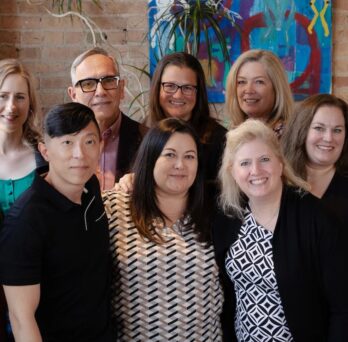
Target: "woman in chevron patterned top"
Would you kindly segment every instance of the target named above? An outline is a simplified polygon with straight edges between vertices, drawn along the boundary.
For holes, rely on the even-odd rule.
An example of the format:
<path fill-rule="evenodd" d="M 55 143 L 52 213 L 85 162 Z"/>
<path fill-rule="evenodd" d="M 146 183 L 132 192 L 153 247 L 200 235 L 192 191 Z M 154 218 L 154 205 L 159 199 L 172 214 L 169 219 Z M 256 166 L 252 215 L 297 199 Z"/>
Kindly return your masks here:
<path fill-rule="evenodd" d="M 272 130 L 259 120 L 248 120 L 227 134 L 227 141 L 219 176 L 222 183 L 221 206 L 223 211 L 218 214 L 213 226 L 213 241 L 225 292 L 225 299 L 222 324 L 226 341 L 281 342 L 339 342 L 348 341 L 348 281 L 347 277 L 348 257 L 346 250 L 347 232 L 325 209 L 319 199 L 305 190 L 310 187 L 301 179 L 296 176 L 283 156 L 277 139 Z"/>
<path fill-rule="evenodd" d="M 202 167 L 201 147 L 197 135 L 188 123 L 176 118 L 169 118 L 161 121 L 147 133 L 140 147 L 134 166 L 134 186 L 132 195 L 117 191 L 109 191 L 104 194 L 104 203 L 109 220 L 114 274 L 112 283 L 113 289 L 112 303 L 118 335 L 118 341 L 146 342 L 183 341 L 187 342 L 208 341 L 222 341 L 220 318 L 222 307 L 222 294 L 213 249 L 209 242 L 208 220 L 204 210 L 204 177 Z"/>

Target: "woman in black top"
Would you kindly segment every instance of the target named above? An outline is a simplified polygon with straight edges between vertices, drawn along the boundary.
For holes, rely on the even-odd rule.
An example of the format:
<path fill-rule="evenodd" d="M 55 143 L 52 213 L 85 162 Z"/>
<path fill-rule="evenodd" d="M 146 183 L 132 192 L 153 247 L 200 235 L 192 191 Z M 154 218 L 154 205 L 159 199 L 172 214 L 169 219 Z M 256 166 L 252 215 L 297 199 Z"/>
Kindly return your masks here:
<path fill-rule="evenodd" d="M 348 257 L 345 249 L 346 233 L 322 207 L 319 200 L 306 191 L 308 185 L 295 175 L 282 154 L 278 141 L 272 130 L 259 120 L 248 120 L 227 134 L 226 143 L 220 175 L 222 186 L 221 203 L 222 211 L 217 215 L 213 229 L 213 241 L 224 289 L 225 299 L 222 321 L 225 341 L 252 341 L 315 342 L 326 341 L 339 342 L 348 341 L 348 324 L 347 267 Z"/>
<path fill-rule="evenodd" d="M 297 106 L 293 116 L 289 122 L 282 140 L 283 147 L 285 155 L 293 168 L 302 178 L 307 180 L 311 187 L 310 191 L 317 197 L 322 199 L 323 203 L 347 225 L 348 221 L 348 178 L 345 174 L 347 170 L 348 160 L 348 138 L 347 134 L 348 126 L 348 107 L 345 101 L 330 94 L 317 94 L 306 99 Z"/>

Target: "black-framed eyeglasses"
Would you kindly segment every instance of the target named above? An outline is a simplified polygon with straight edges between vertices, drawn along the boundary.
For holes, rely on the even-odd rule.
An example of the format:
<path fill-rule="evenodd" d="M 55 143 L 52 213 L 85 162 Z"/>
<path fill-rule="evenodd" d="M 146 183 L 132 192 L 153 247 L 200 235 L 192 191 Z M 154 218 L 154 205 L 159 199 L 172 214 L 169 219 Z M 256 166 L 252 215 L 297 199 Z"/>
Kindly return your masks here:
<path fill-rule="evenodd" d="M 164 91 L 165 92 L 169 94 L 174 94 L 180 89 L 183 95 L 190 96 L 194 95 L 197 91 L 197 86 L 185 84 L 183 85 L 178 85 L 174 83 L 168 82 L 162 82 L 161 84 Z"/>
<path fill-rule="evenodd" d="M 77 82 L 76 81 L 75 87 L 80 86 L 82 91 L 85 92 L 94 92 L 97 88 L 98 83 L 101 83 L 102 87 L 106 90 L 118 89 L 120 78 L 119 76 L 105 76 L 98 79 L 99 78 L 89 78 L 81 80 Z"/>

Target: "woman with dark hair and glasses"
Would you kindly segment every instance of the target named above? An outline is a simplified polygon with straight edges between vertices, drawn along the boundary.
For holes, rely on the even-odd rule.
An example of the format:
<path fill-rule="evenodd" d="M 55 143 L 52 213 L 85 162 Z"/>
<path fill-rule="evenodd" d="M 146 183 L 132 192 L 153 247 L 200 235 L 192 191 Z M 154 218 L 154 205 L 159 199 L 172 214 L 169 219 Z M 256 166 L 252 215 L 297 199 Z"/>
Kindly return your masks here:
<path fill-rule="evenodd" d="M 199 139 L 194 131 L 185 121 L 175 118 L 168 118 L 161 121 L 148 132 L 140 146 L 134 167 L 134 188 L 131 196 L 120 191 L 109 191 L 104 194 L 104 202 L 109 221 L 110 234 L 113 258 L 113 292 L 112 301 L 119 341 L 221 341 L 220 314 L 222 310 L 222 294 L 212 247 L 209 243 L 209 230 L 204 208 L 204 181 L 201 150 Z"/>
<path fill-rule="evenodd" d="M 225 135 L 227 131 L 217 120 L 210 115 L 205 77 L 203 69 L 199 61 L 193 56 L 184 52 L 177 52 L 164 56 L 158 63 L 151 82 L 149 110 L 151 126 L 164 118 L 173 117 L 179 118 L 190 123 L 192 127 L 196 130 L 203 147 L 203 154 L 205 169 L 205 179 L 209 181 L 214 181 L 216 180 L 225 141 Z M 128 175 L 120 181 L 125 190 L 131 190 L 132 186 L 132 178 Z"/>
<path fill-rule="evenodd" d="M 226 129 L 217 122 L 210 114 L 204 71 L 199 61 L 193 56 L 184 52 L 178 52 L 164 56 L 158 64 L 152 78 L 150 93 L 150 115 L 152 123 L 156 122 L 167 117 L 177 117 L 190 123 L 198 134 L 200 141 L 203 145 L 203 152 L 205 160 L 206 172 L 206 179 L 211 180 L 216 180 L 224 145 Z"/>

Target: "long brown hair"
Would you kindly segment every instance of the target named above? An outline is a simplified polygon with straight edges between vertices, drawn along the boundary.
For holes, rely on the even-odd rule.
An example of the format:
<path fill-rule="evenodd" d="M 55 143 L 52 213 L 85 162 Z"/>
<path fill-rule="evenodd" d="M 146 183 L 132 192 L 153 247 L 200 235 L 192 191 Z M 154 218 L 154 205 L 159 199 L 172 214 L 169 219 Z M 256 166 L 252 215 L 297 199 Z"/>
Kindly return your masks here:
<path fill-rule="evenodd" d="M 155 179 L 153 173 L 156 162 L 168 140 L 176 132 L 188 134 L 193 138 L 197 146 L 198 158 L 198 167 L 195 180 L 189 190 L 187 207 L 185 215 L 189 215 L 190 219 L 185 226 L 192 227 L 197 236 L 197 241 L 207 241 L 208 229 L 204 223 L 205 219 L 203 214 L 204 196 L 204 180 L 202 164 L 202 155 L 199 140 L 194 130 L 188 123 L 176 118 L 168 118 L 161 121 L 154 127 L 148 131 L 139 148 L 133 169 L 134 175 L 134 187 L 132 196 L 131 209 L 132 218 L 137 228 L 140 235 L 147 239 L 156 243 L 162 243 L 163 239 L 159 231 L 156 230 L 152 223 L 154 219 L 158 219 L 164 224 L 166 218 L 159 208 L 157 202 Z"/>
<path fill-rule="evenodd" d="M 162 76 L 166 67 L 173 65 L 181 68 L 185 67 L 190 69 L 195 73 L 197 81 L 197 86 L 196 103 L 192 111 L 191 119 L 188 121 L 197 132 L 202 143 L 207 143 L 209 140 L 212 132 L 215 128 L 217 124 L 216 120 L 210 116 L 210 112 L 209 107 L 205 76 L 201 65 L 197 58 L 185 52 L 177 52 L 164 56 L 157 65 L 151 81 L 149 111 L 150 109 L 151 125 L 167 117 L 160 105 L 159 97 L 160 93 Z"/>
<path fill-rule="evenodd" d="M 306 165 L 308 161 L 308 157 L 306 149 L 306 140 L 311 123 L 318 109 L 323 106 L 336 107 L 341 110 L 345 121 L 345 139 L 343 149 L 341 154 L 335 165 L 338 171 L 347 166 L 348 152 L 348 107 L 345 101 L 331 94 L 317 94 L 309 97 L 296 105 L 294 113 L 286 128 L 283 136 L 281 140 L 282 146 L 286 157 L 298 175 L 305 179 L 307 179 Z"/>

